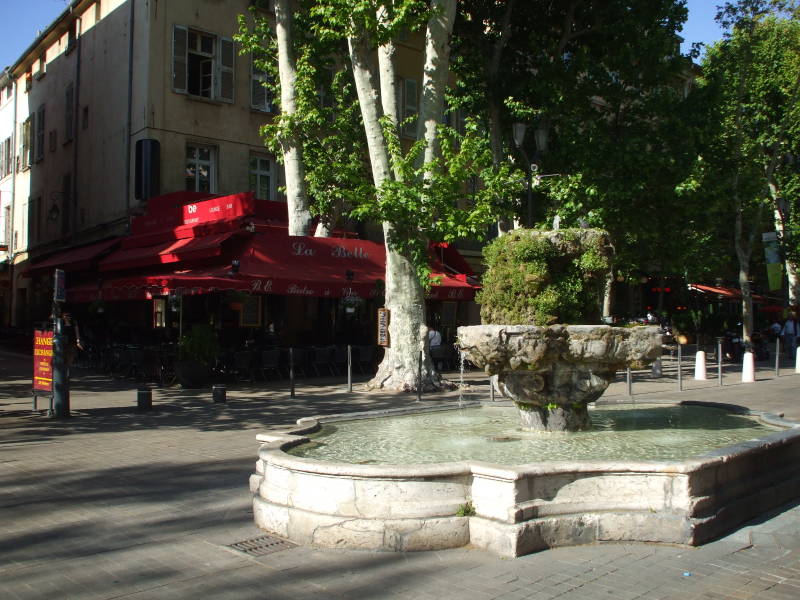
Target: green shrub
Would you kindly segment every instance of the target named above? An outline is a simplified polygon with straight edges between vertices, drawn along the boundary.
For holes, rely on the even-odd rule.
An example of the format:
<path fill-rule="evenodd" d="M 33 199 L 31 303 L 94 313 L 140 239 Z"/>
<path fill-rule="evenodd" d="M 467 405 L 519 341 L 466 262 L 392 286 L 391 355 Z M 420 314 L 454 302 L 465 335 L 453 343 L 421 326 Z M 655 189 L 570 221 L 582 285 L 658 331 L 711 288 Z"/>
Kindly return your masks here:
<path fill-rule="evenodd" d="M 482 322 L 489 324 L 521 324 L 548 325 L 556 323 L 597 323 L 600 318 L 600 298 L 604 276 L 608 272 L 613 251 L 606 232 L 594 229 L 566 229 L 557 231 L 516 230 L 495 240 L 485 248 L 484 255 L 488 268 L 483 278 L 483 288 L 475 299 L 481 306 Z"/>

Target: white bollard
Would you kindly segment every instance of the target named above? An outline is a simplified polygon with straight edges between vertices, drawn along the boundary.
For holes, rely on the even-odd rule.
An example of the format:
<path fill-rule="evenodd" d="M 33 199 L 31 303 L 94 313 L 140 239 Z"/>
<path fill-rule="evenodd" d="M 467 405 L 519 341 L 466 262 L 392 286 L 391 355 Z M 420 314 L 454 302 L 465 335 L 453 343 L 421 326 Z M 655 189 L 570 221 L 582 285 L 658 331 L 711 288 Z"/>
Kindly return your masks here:
<path fill-rule="evenodd" d="M 696 352 L 694 380 L 706 380 L 707 376 L 706 365 L 706 353 L 701 350 Z"/>
<path fill-rule="evenodd" d="M 795 372 L 799 374 L 800 374 L 800 352 L 796 347 L 795 351 L 796 357 L 796 361 Z"/>
<path fill-rule="evenodd" d="M 742 373 L 742 383 L 755 383 L 755 375 L 754 356 L 752 352 L 746 352 L 743 354 Z"/>

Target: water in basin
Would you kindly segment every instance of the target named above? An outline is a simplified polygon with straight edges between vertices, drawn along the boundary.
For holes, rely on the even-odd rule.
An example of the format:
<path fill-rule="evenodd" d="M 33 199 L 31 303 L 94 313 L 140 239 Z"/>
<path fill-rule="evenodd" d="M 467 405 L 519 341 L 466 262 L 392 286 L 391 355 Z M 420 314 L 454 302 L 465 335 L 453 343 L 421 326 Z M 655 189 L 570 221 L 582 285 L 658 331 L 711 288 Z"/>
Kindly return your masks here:
<path fill-rule="evenodd" d="M 546 461 L 577 460 L 680 460 L 743 441 L 762 437 L 779 429 L 759 423 L 756 419 L 719 409 L 699 406 L 639 406 L 605 407 L 590 411 L 593 427 L 592 431 L 560 433 L 522 431 L 517 408 L 491 406 L 352 421 L 342 421 L 325 425 L 319 432 L 309 435 L 313 442 L 300 445 L 288 451 L 292 455 L 328 461 L 361 464 L 417 464 L 469 460 L 476 460 L 504 464 L 522 464 Z"/>

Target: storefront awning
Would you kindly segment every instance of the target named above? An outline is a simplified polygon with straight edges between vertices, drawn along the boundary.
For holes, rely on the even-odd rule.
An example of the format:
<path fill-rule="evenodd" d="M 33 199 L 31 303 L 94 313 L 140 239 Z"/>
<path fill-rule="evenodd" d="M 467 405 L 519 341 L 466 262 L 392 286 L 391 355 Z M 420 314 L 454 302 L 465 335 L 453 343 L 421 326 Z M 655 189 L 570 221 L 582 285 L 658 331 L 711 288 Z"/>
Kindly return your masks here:
<path fill-rule="evenodd" d="M 121 248 L 99 262 L 99 271 L 114 271 L 161 264 L 166 264 L 220 256 L 222 252 L 222 244 L 238 232 L 233 230 L 224 233 L 208 235 L 202 237 L 177 239 L 150 246 L 141 247 Z"/>
<path fill-rule="evenodd" d="M 688 284 L 688 289 L 691 291 L 696 291 L 709 296 L 715 295 L 720 299 L 737 300 L 742 298 L 741 290 L 735 288 L 720 286 L 711 286 L 699 284 Z M 755 302 L 763 302 L 768 300 L 764 297 L 753 293 L 752 297 Z"/>
<path fill-rule="evenodd" d="M 350 297 L 370 298 L 383 295 L 385 272 L 385 250 L 383 245 L 367 240 L 289 236 L 273 236 L 257 233 L 250 237 L 242 250 L 227 254 L 225 263 L 209 261 L 214 266 L 180 269 L 114 278 L 86 288 L 70 288 L 67 295 L 76 301 L 89 301 L 97 299 L 143 299 L 180 290 L 184 293 L 205 293 L 227 289 L 244 290 L 259 294 L 333 298 Z M 155 256 L 141 248 L 124 249 L 102 262 L 101 269 L 107 271 L 133 267 L 154 259 L 159 264 L 205 256 L 209 252 L 218 257 L 222 241 L 234 233 L 189 240 L 178 248 L 164 248 Z M 479 286 L 470 283 L 468 275 L 434 271 L 430 298 L 442 300 L 471 300 Z M 232 256 L 239 264 L 230 260 Z"/>
<path fill-rule="evenodd" d="M 120 243 L 121 238 L 117 237 L 88 245 L 63 251 L 52 256 L 39 263 L 34 264 L 27 270 L 26 274 L 40 274 L 56 268 L 60 268 L 69 271 L 87 270 L 92 268 L 92 263 L 112 247 Z"/>

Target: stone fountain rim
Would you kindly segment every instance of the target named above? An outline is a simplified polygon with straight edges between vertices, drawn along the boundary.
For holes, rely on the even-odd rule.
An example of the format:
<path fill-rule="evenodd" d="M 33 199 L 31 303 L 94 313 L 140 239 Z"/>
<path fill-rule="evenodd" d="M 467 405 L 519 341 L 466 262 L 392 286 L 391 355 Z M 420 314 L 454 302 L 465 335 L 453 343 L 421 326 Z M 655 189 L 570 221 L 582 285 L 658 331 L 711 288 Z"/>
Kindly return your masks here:
<path fill-rule="evenodd" d="M 448 475 L 465 475 L 476 474 L 512 480 L 538 475 L 581 472 L 662 473 L 685 474 L 712 467 L 729 461 L 731 457 L 743 455 L 774 446 L 780 446 L 800 437 L 800 422 L 795 422 L 765 411 L 755 411 L 739 405 L 701 401 L 657 402 L 624 402 L 602 403 L 606 405 L 623 405 L 660 404 L 668 406 L 705 406 L 754 417 L 765 424 L 786 428 L 758 438 L 719 448 L 697 456 L 681 460 L 605 460 L 553 461 L 507 465 L 476 460 L 453 461 L 434 463 L 394 465 L 359 464 L 327 461 L 290 455 L 286 451 L 298 445 L 312 441 L 303 434 L 315 432 L 324 424 L 336 422 L 488 406 L 499 406 L 498 402 L 471 401 L 458 403 L 454 402 L 425 407 L 403 407 L 298 418 L 297 425 L 276 427 L 255 436 L 260 443 L 259 458 L 276 467 L 313 474 L 361 478 L 402 479 Z"/>

